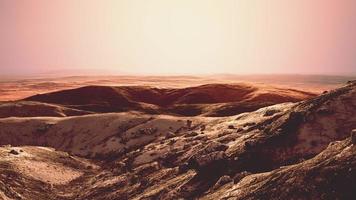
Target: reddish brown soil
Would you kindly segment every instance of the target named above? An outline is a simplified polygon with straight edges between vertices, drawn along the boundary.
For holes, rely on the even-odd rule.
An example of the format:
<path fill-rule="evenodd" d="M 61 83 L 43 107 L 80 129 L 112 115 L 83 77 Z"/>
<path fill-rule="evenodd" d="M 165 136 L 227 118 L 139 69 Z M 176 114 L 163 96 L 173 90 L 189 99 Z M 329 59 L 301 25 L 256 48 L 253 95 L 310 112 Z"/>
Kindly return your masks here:
<path fill-rule="evenodd" d="M 238 114 L 242 112 L 252 111 L 262 107 L 285 102 L 295 102 L 311 98 L 316 94 L 297 90 L 272 87 L 260 87 L 250 84 L 208 84 L 199 86 L 183 88 L 160 88 L 141 86 L 123 86 L 119 87 L 103 86 L 89 86 L 73 89 L 37 95 L 24 99 L 26 101 L 34 101 L 55 104 L 67 107 L 86 111 L 101 112 L 140 111 L 159 114 L 164 113 L 170 113 L 189 116 L 199 115 L 204 114 L 210 116 L 224 116 Z M 231 112 L 225 112 L 220 110 L 226 110 L 227 107 Z"/>

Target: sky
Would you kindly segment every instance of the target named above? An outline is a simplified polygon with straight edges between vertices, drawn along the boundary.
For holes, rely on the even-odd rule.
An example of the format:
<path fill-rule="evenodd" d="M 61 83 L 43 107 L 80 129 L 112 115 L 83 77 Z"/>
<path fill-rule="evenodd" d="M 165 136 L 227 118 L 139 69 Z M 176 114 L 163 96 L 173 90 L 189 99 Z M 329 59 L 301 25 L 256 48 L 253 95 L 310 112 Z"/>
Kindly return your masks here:
<path fill-rule="evenodd" d="M 29 0 L 0 0 L 0 75 L 19 74 L 23 75 L 41 73 L 70 73 L 75 74 L 87 72 L 105 74 L 172 75 L 177 74 L 271 74 L 278 73 L 352 75 L 356 74 L 356 0 L 178 0 Z"/>

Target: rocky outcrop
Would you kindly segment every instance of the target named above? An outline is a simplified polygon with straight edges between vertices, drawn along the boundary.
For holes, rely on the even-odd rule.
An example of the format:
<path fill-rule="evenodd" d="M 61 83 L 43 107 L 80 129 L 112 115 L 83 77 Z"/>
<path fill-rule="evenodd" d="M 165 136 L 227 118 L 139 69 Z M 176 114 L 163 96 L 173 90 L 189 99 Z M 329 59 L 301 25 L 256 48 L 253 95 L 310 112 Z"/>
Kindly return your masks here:
<path fill-rule="evenodd" d="M 222 188 L 203 197 L 201 199 L 264 199 L 351 199 L 355 198 L 356 194 L 354 187 L 356 183 L 356 147 L 352 143 L 350 138 L 330 144 L 329 147 L 313 158 L 297 164 L 296 165 L 284 166 L 269 172 L 246 176 L 235 184 L 231 183 Z"/>

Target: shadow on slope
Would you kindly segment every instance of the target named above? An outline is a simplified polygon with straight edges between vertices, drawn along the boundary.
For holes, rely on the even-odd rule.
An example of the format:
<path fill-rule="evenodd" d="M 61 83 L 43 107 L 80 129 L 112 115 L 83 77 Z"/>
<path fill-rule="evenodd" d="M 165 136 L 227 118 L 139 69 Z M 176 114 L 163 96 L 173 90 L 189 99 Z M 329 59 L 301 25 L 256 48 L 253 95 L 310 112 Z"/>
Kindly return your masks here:
<path fill-rule="evenodd" d="M 90 86 L 44 94 L 37 95 L 24 99 L 26 101 L 35 101 L 56 104 L 71 108 L 93 112 L 109 112 L 140 111 L 152 114 L 173 114 L 187 116 L 195 116 L 199 115 L 210 116 L 228 116 L 235 115 L 240 113 L 253 111 L 259 108 L 285 102 L 295 102 L 311 98 L 316 95 L 311 93 L 301 91 L 268 87 L 264 88 L 260 88 L 252 85 L 242 84 L 236 84 L 232 85 L 224 84 L 209 84 L 195 87 L 182 88 L 176 89 L 158 88 L 134 86 L 119 87 L 99 86 Z"/>

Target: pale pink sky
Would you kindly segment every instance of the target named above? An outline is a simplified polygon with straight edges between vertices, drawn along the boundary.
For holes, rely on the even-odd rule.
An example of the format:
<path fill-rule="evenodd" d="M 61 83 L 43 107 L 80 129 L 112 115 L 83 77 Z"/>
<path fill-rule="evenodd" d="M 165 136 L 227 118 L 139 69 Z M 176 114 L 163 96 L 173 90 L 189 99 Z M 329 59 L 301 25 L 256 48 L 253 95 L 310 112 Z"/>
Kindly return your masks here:
<path fill-rule="evenodd" d="M 52 71 L 66 71 L 76 73 L 88 70 L 103 73 L 164 74 L 261 73 L 290 73 L 337 74 L 356 75 L 356 0 L 74 0 L 0 0 L 0 75 L 15 74 L 29 74 Z"/>

